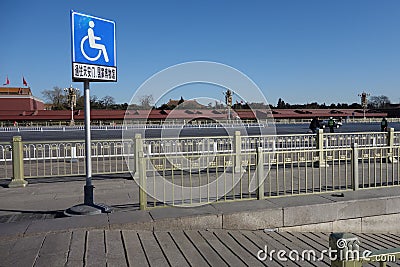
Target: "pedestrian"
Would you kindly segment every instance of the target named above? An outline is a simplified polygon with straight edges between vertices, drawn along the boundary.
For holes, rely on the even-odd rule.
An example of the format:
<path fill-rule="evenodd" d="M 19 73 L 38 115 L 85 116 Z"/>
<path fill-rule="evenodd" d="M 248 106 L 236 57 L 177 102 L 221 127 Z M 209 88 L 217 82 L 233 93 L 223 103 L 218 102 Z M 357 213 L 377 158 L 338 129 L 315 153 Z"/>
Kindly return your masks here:
<path fill-rule="evenodd" d="M 334 133 L 334 127 L 335 123 L 333 119 L 333 117 L 330 117 L 328 121 L 328 126 L 330 130 L 330 133 Z"/>
<path fill-rule="evenodd" d="M 316 133 L 319 130 L 320 126 L 319 119 L 318 117 L 314 117 L 311 122 L 309 128 L 311 129 L 312 133 Z"/>
<path fill-rule="evenodd" d="M 386 118 L 384 117 L 383 116 L 381 123 L 381 130 L 382 132 L 386 132 L 388 128 L 388 122 Z"/>

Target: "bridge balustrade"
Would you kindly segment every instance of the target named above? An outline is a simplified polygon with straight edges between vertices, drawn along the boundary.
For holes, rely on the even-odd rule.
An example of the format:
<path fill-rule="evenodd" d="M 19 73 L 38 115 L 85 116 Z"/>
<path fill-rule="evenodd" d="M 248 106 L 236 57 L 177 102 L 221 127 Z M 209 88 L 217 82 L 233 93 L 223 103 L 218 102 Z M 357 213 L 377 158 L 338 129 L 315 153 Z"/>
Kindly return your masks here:
<path fill-rule="evenodd" d="M 247 199 L 361 189 L 368 188 L 399 185 L 400 170 L 399 161 L 400 146 L 396 144 L 399 135 L 392 130 L 387 133 L 325 134 L 321 131 L 317 134 L 263 136 L 241 136 L 239 131 L 233 136 L 183 138 L 143 139 L 138 135 L 132 140 L 93 140 L 91 145 L 93 174 L 110 174 L 131 172 L 133 176 L 146 183 L 140 196 L 149 198 L 140 205 L 144 208 L 162 205 L 193 205 L 215 201 L 231 201 Z M 29 178 L 85 175 L 85 145 L 83 141 L 24 142 L 16 137 L 12 143 L 0 143 L 0 179 L 20 179 Z M 21 144 L 21 150 L 13 151 L 17 144 Z"/>

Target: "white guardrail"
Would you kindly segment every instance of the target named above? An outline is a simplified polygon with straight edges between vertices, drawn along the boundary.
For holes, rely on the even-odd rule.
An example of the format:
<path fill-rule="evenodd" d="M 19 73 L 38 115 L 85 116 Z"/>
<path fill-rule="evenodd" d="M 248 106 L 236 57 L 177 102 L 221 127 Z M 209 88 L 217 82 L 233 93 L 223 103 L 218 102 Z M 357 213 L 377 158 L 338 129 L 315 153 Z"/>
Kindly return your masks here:
<path fill-rule="evenodd" d="M 145 156 L 184 156 L 209 155 L 233 153 L 248 153 L 255 152 L 257 147 L 262 147 L 264 152 L 293 151 L 312 149 L 343 149 L 350 148 L 353 143 L 357 143 L 359 148 L 394 146 L 399 145 L 400 133 L 391 131 L 391 133 L 379 132 L 349 133 L 329 133 L 309 134 L 256 136 L 240 136 L 240 134 L 232 136 L 173 138 L 161 138 L 138 139 L 142 144 L 142 150 Z M 23 157 L 26 177 L 41 177 L 58 175 L 62 176 L 71 175 L 85 175 L 85 145 L 83 141 L 53 141 L 51 142 L 23 142 Z M 126 161 L 135 159 L 135 139 L 130 140 L 98 140 L 92 141 L 92 165 L 94 174 L 120 173 L 129 171 Z M 12 174 L 12 143 L 4 143 L 0 144 L 0 178 L 10 178 Z"/>
<path fill-rule="evenodd" d="M 82 126 L 26 126 L 22 127 L 0 127 L 0 132 L 43 132 L 50 131 L 48 132 L 57 131 L 67 132 L 70 131 L 84 131 L 86 127 Z M 106 125 L 100 126 L 92 125 L 90 129 L 95 131 L 99 130 L 103 131 L 112 130 L 117 130 L 140 129 L 178 129 L 182 128 L 181 124 L 133 124 L 129 125 Z M 248 128 L 255 127 L 265 127 L 268 125 L 261 123 L 230 123 L 216 124 L 211 123 L 207 124 L 187 124 L 183 126 L 183 128 L 196 128 L 202 129 L 217 128 L 229 128 L 244 127 Z"/>

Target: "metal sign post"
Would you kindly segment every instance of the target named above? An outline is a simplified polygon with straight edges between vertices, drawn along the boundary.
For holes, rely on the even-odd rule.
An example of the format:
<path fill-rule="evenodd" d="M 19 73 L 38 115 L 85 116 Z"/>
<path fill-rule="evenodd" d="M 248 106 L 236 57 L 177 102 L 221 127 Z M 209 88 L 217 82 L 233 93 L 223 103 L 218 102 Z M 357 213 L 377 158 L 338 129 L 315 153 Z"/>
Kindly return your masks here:
<path fill-rule="evenodd" d="M 84 204 L 89 205 L 93 205 L 94 203 L 93 191 L 92 178 L 91 145 L 91 138 L 90 115 L 90 88 L 89 81 L 84 81 L 84 97 L 85 103 L 84 107 L 85 113 L 84 117 L 85 131 L 85 150 L 86 184 L 84 188 Z"/>
<path fill-rule="evenodd" d="M 84 81 L 84 96 L 85 104 L 84 108 L 85 114 L 85 156 L 86 178 L 86 183 L 84 187 L 84 203 L 72 207 L 63 212 L 67 215 L 90 215 L 102 213 L 108 213 L 112 211 L 108 206 L 94 203 L 94 187 L 92 183 L 92 167 L 90 113 L 90 81 L 116 81 L 116 57 L 115 34 L 115 22 L 108 20 L 72 11 L 71 12 L 72 51 L 72 81 Z"/>

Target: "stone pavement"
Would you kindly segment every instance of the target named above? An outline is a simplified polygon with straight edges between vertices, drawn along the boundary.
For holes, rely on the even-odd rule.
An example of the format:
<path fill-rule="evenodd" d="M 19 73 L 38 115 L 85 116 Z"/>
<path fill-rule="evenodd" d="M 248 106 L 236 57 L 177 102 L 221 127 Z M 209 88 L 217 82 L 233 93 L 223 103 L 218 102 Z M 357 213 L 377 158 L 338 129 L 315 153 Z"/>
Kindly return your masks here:
<path fill-rule="evenodd" d="M 192 230 L 160 231 L 110 230 L 88 230 L 80 229 L 78 230 L 43 233 L 0 241 L 0 266 L 180 266 L 324 266 L 330 266 L 330 259 L 327 253 L 321 252 L 328 249 L 329 233 L 291 233 L 239 230 Z M 400 243 L 400 235 L 380 234 L 364 234 L 359 236 L 362 250 L 374 250 L 394 247 Z M 304 256 L 303 251 L 314 251 L 315 258 Z M 290 251 L 297 251 L 300 258 L 289 257 Z M 399 262 L 390 262 L 387 266 L 400 266 Z M 285 255 L 278 256 L 278 250 L 285 251 Z M 267 256 L 264 251 L 268 252 Z"/>
<path fill-rule="evenodd" d="M 82 203 L 84 178 L 72 178 L 32 180 L 26 188 L 6 188 L 7 181 L 0 180 L 0 266 L 154 266 L 158 265 L 183 266 L 217 266 L 221 265 L 240 266 L 250 265 L 281 266 L 323 266 L 329 264 L 329 258 L 316 262 L 283 262 L 273 257 L 272 261 L 261 261 L 257 259 L 257 252 L 266 247 L 281 249 L 314 249 L 320 251 L 328 247 L 328 233 L 339 230 L 359 233 L 380 232 L 383 218 L 389 227 L 381 234 L 360 234 L 360 238 L 366 240 L 365 244 L 374 249 L 396 247 L 400 246 L 400 227 L 398 223 L 400 210 L 400 191 L 399 187 L 344 192 L 343 196 L 327 193 L 318 195 L 300 196 L 236 202 L 217 203 L 195 208 L 157 208 L 146 211 L 138 211 L 137 185 L 126 177 L 96 177 L 93 182 L 95 186 L 95 201 L 113 207 L 114 213 L 88 216 L 63 217 L 63 211 L 71 206 Z M 301 233 L 297 231 L 306 231 L 314 233 Z"/>

